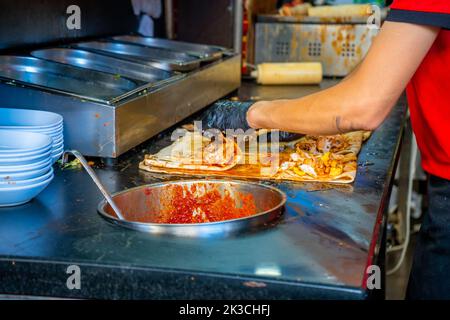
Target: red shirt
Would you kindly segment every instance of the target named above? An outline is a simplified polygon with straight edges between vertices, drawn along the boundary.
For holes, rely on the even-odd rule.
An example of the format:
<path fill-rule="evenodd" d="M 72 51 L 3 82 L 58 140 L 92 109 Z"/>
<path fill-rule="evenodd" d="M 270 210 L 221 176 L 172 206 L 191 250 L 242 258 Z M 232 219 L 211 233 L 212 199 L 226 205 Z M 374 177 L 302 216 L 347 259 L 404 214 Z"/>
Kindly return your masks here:
<path fill-rule="evenodd" d="M 387 20 L 392 21 L 438 26 L 442 28 L 435 42 L 407 87 L 407 93 L 412 125 L 414 130 L 422 158 L 422 165 L 425 171 L 433 175 L 450 180 L 450 29 L 450 0 L 394 0 Z"/>

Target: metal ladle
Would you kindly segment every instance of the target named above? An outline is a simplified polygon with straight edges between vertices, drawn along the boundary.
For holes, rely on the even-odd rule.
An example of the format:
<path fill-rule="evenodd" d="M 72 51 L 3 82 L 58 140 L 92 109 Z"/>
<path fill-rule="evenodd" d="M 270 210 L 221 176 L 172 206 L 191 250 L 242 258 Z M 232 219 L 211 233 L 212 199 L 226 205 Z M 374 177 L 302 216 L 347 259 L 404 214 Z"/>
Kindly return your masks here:
<path fill-rule="evenodd" d="M 106 200 L 114 211 L 117 216 L 120 220 L 125 220 L 120 210 L 113 200 L 110 194 L 104 186 L 100 181 L 98 177 L 80 152 L 75 150 L 68 150 L 64 152 L 62 160 L 63 165 L 68 162 L 68 155 L 71 154 L 77 158 L 80 162 L 83 167 L 87 172 L 90 176 Z"/>

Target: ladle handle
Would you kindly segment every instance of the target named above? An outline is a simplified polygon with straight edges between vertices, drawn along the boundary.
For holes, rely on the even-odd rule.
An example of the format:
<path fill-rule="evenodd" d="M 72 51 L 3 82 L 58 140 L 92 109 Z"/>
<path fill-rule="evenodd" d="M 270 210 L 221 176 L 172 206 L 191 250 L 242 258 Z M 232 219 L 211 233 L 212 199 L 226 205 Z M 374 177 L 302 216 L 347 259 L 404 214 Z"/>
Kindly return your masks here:
<path fill-rule="evenodd" d="M 120 210 L 113 200 L 108 191 L 100 181 L 98 177 L 92 168 L 91 168 L 86 160 L 80 152 L 75 150 L 68 150 L 64 152 L 63 159 L 63 164 L 67 163 L 68 159 L 68 154 L 72 154 L 74 156 L 79 160 L 81 164 L 90 176 L 111 207 L 114 211 L 118 218 L 122 220 L 125 220 Z"/>

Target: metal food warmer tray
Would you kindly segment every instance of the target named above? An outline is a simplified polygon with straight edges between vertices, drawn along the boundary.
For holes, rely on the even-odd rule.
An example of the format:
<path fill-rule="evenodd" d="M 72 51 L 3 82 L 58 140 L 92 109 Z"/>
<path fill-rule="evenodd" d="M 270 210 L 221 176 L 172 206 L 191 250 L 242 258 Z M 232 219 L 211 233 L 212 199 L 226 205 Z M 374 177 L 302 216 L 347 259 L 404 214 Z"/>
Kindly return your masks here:
<path fill-rule="evenodd" d="M 24 56 L 6 55 L 0 56 L 0 95 L 2 99 L 1 107 L 7 107 L 44 110 L 56 112 L 64 116 L 65 124 L 64 133 L 67 148 L 76 149 L 88 156 L 115 158 L 208 105 L 230 93 L 240 86 L 240 55 L 225 48 L 128 35 L 46 49 L 35 50 Z"/>
<path fill-rule="evenodd" d="M 379 30 L 368 26 L 367 18 L 361 17 L 336 18 L 300 17 L 285 17 L 277 15 L 259 15 L 257 21 L 255 35 L 255 64 L 267 62 L 322 62 L 324 76 L 335 76 L 340 77 L 348 75 L 364 58 Z M 385 17 L 386 13 L 382 12 L 381 19 Z"/>

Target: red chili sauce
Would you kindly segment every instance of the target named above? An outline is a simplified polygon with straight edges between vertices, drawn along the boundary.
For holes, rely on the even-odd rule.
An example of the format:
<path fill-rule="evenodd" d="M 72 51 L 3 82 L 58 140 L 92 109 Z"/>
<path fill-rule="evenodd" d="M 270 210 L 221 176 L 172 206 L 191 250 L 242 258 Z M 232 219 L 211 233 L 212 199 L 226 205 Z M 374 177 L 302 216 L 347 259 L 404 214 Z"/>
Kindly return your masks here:
<path fill-rule="evenodd" d="M 186 224 L 201 223 L 216 222 L 242 218 L 254 215 L 257 211 L 253 195 L 237 193 L 233 195 L 238 198 L 240 204 L 238 208 L 235 203 L 235 199 L 227 192 L 222 193 L 215 189 L 209 190 L 199 194 L 195 186 L 188 188 L 180 186 L 174 186 L 173 195 L 167 212 L 159 219 L 158 223 L 177 224 Z"/>

